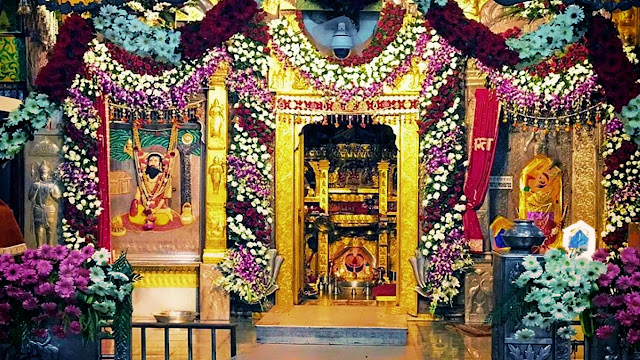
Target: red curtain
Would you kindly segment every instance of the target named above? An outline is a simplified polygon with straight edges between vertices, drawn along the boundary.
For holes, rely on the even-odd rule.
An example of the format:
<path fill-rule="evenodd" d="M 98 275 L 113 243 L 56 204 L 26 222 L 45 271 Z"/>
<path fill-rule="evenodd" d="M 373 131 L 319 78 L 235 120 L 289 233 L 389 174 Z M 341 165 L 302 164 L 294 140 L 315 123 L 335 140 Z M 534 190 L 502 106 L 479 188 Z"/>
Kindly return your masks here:
<path fill-rule="evenodd" d="M 98 241 L 98 246 L 111 250 L 111 246 L 110 229 L 111 231 L 110 216 L 109 187 L 109 150 L 108 131 L 109 123 L 106 111 L 106 101 L 101 97 L 96 100 L 95 106 L 101 121 L 98 131 L 98 144 L 99 150 L 98 163 L 99 197 L 102 204 L 103 210 L 99 218 Z"/>
<path fill-rule="evenodd" d="M 487 89 L 482 88 L 475 91 L 476 104 L 475 113 L 470 146 L 469 163 L 464 191 L 468 201 L 466 210 L 463 216 L 464 232 L 472 253 L 483 253 L 483 235 L 476 211 L 480 208 L 484 201 L 488 186 L 493 163 L 498 132 L 499 103 L 497 97 Z"/>

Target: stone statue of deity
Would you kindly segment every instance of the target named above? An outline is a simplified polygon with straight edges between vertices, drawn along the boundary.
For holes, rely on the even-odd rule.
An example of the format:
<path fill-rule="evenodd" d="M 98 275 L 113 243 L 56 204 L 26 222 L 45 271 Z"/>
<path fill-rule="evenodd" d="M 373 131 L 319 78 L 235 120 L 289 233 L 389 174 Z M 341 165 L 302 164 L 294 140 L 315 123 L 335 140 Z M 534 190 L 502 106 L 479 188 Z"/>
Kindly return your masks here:
<path fill-rule="evenodd" d="M 37 176 L 34 182 L 29 189 L 28 198 L 32 205 L 33 224 L 36 241 L 36 246 L 39 247 L 44 244 L 57 245 L 57 225 L 58 203 L 61 196 L 61 190 L 52 178 L 52 169 L 50 165 L 46 160 L 39 163 L 35 163 L 32 168 L 32 176 Z"/>

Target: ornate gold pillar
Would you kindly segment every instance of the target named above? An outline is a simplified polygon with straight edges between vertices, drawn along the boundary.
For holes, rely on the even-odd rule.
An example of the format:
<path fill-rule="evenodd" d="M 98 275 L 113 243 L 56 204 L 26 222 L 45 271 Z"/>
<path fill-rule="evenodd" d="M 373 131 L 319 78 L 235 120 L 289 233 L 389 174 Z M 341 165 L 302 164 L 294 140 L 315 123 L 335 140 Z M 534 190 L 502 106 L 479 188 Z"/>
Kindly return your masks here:
<path fill-rule="evenodd" d="M 328 245 L 329 236 L 328 232 L 320 231 L 318 234 L 318 273 L 320 276 L 329 275 L 329 270 L 328 266 L 329 260 L 328 261 L 329 255 L 329 243 Z"/>
<path fill-rule="evenodd" d="M 381 161 L 378 165 L 378 173 L 379 211 L 379 215 L 387 215 L 388 207 L 388 182 L 389 166 L 389 162 L 385 161 Z"/>
<path fill-rule="evenodd" d="M 418 243 L 419 234 L 418 203 L 418 172 L 419 138 L 417 122 L 417 113 L 402 115 L 400 127 L 400 144 L 398 156 L 398 209 L 397 222 L 399 246 L 399 273 L 398 285 L 399 305 L 405 308 L 409 314 L 417 315 L 417 295 L 414 290 L 416 283 L 413 271 L 408 259 L 415 254 Z"/>
<path fill-rule="evenodd" d="M 206 158 L 207 173 L 206 178 L 206 206 L 205 247 L 203 251 L 203 262 L 210 264 L 219 263 L 224 257 L 227 239 L 226 232 L 227 225 L 226 218 L 226 207 L 227 199 L 226 182 L 228 119 L 228 104 L 227 91 L 225 85 L 225 79 L 228 73 L 228 66 L 221 66 L 210 79 L 207 97 L 207 110 L 208 118 L 206 132 L 207 145 Z"/>
<path fill-rule="evenodd" d="M 598 218 L 598 199 L 599 175 L 597 159 L 598 155 L 597 137 L 596 136 L 597 130 L 594 128 L 574 127 L 573 132 L 573 148 L 572 161 L 573 165 L 572 180 L 571 219 L 567 219 L 565 226 L 570 225 L 569 220 L 572 223 L 582 220 L 594 228 L 598 229 L 600 225 Z"/>
<path fill-rule="evenodd" d="M 294 161 L 295 139 L 293 119 L 293 115 L 285 114 L 277 114 L 276 118 L 275 179 L 275 230 L 276 246 L 279 254 L 285 258 L 281 267 L 277 282 L 279 289 L 276 293 L 276 299 L 277 305 L 286 306 L 295 304 L 297 293 L 294 289 L 294 264 L 295 254 L 294 241 L 296 212 L 295 196 Z"/>

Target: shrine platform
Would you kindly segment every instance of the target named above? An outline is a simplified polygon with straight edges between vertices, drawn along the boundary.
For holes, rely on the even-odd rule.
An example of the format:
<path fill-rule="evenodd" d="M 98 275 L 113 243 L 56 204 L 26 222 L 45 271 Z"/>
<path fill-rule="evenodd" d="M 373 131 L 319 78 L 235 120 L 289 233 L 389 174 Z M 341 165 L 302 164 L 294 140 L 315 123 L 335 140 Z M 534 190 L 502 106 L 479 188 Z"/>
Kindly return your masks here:
<path fill-rule="evenodd" d="M 337 345 L 369 345 L 406 346 L 408 330 L 406 313 L 394 306 L 322 305 L 297 305 L 286 307 L 276 306 L 263 316 L 256 325 L 257 343 L 296 344 Z"/>

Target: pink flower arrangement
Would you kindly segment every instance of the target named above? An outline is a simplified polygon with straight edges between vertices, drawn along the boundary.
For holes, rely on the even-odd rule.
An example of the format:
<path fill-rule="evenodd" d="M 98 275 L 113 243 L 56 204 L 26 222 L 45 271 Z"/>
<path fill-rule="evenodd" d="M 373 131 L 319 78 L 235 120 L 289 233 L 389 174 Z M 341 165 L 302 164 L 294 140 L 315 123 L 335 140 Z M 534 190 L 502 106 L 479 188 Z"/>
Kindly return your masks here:
<path fill-rule="evenodd" d="M 618 323 L 619 329 L 618 334 L 621 344 L 634 348 L 640 348 L 640 251 L 635 248 L 626 247 L 618 251 L 613 250 L 607 254 L 606 250 L 600 249 L 594 255 L 594 260 L 603 262 L 607 262 L 607 271 L 598 278 L 599 294 L 592 298 L 598 312 L 595 318 L 604 322 L 596 329 L 596 337 L 603 339 L 609 338 L 617 331 L 610 323 Z"/>
<path fill-rule="evenodd" d="M 20 257 L 14 257 L 8 254 L 0 255 L 0 342 L 8 342 L 19 346 L 32 337 L 44 338 L 49 331 L 59 338 L 83 333 L 91 337 L 99 331 L 99 320 L 110 320 L 114 312 L 101 311 L 101 306 L 114 311 L 118 301 L 122 301 L 132 290 L 132 283 L 137 277 L 114 271 L 107 263 L 109 253 L 105 250 L 96 252 L 93 246 L 87 246 L 80 250 L 70 250 L 64 246 L 55 246 L 43 245 L 39 250 L 28 250 Z M 102 289 L 109 289 L 108 293 L 101 294 Z"/>

